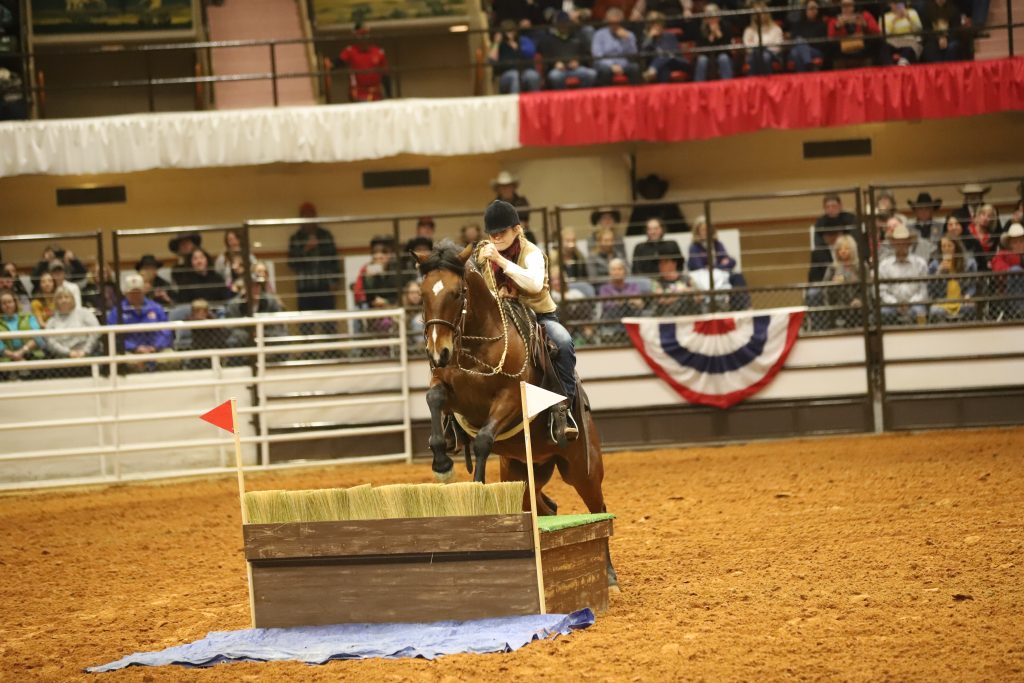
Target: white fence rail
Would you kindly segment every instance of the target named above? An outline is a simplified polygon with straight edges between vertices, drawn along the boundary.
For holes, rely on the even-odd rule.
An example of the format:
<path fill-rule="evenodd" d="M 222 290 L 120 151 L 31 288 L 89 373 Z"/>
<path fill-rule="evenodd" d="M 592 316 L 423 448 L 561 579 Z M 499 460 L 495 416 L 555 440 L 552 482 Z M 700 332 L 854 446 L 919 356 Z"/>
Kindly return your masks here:
<path fill-rule="evenodd" d="M 232 471 L 232 438 L 196 418 L 230 397 L 238 400 L 244 465 L 247 471 L 351 462 L 410 461 L 412 456 L 406 325 L 406 313 L 399 308 L 368 311 L 260 315 L 254 318 L 117 325 L 85 329 L 0 332 L 0 341 L 73 335 L 92 333 L 106 338 L 106 354 L 79 358 L 54 358 L 0 363 L 0 480 L 0 490 L 189 476 Z M 176 333 L 213 328 L 229 330 L 241 327 L 252 329 L 252 346 L 137 353 L 117 352 L 120 335 L 166 330 Z M 316 440 L 322 448 L 337 440 L 388 434 L 399 435 L 401 445 L 392 452 L 347 457 L 339 452 L 325 458 L 271 459 L 271 444 Z M 266 328 L 315 323 L 355 326 L 385 319 L 394 321 L 384 332 L 313 343 L 292 343 L 300 337 L 267 337 Z M 344 356 L 361 353 L 373 354 L 377 363 L 352 367 Z M 210 363 L 206 368 L 167 369 L 199 360 Z M 373 384 L 374 396 L 345 396 L 362 391 L 365 384 Z M 294 359 L 298 356 L 321 356 L 314 363 Z M 78 369 L 79 377 L 59 377 L 69 369 Z"/>

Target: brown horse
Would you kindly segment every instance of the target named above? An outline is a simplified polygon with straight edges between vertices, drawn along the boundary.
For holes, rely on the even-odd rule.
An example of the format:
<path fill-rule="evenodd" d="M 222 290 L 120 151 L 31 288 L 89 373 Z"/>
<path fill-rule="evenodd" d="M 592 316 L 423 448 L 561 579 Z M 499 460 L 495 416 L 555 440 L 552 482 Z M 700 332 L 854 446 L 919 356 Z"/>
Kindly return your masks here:
<path fill-rule="evenodd" d="M 424 278 L 422 288 L 425 344 L 433 371 L 430 386 L 426 396 L 431 415 L 431 433 L 429 444 L 433 454 L 432 470 L 441 481 L 452 477 L 454 464 L 447 452 L 441 419 L 444 413 L 460 414 L 462 423 L 472 434 L 472 448 L 476 461 L 474 469 L 467 450 L 467 464 L 477 482 L 485 482 L 487 457 L 493 452 L 499 454 L 501 481 L 527 481 L 525 442 L 522 430 L 515 431 L 522 422 L 520 380 L 541 385 L 541 371 L 533 366 L 525 339 L 471 260 L 473 244 L 461 251 L 448 240 L 440 244 L 429 254 L 416 255 Z M 584 411 L 581 435 L 563 451 L 549 441 L 547 423 L 540 415 L 530 424 L 537 498 L 531 503 L 528 492 L 524 498 L 524 510 L 533 503 L 541 516 L 554 514 L 558 506 L 540 491 L 557 468 L 563 480 L 578 492 L 591 514 L 606 511 L 602 490 L 603 468 L 600 439 L 588 406 Z M 615 573 L 608 559 L 609 585 L 616 585 Z"/>

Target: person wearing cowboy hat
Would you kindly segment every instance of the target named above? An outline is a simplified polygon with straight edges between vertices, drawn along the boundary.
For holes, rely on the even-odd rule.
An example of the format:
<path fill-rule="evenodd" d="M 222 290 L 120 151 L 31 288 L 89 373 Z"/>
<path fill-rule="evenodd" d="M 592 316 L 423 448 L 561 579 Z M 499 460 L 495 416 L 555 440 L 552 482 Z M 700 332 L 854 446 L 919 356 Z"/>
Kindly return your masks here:
<path fill-rule="evenodd" d="M 630 214 L 626 235 L 644 235 L 647 222 L 652 218 L 658 218 L 669 233 L 676 233 L 689 232 L 690 228 L 678 204 L 670 203 L 646 203 L 662 199 L 666 194 L 669 184 L 666 180 L 653 173 L 636 180 L 635 191 L 644 202 L 635 204 Z"/>
<path fill-rule="evenodd" d="M 537 320 L 544 327 L 547 338 L 558 347 L 557 356 L 553 359 L 559 382 L 567 400 L 551 408 L 551 434 L 553 442 L 564 448 L 568 442 L 578 438 L 579 430 L 572 417 L 570 408 L 576 392 L 575 351 L 571 336 L 559 320 L 556 305 L 551 297 L 546 262 L 543 251 L 525 238 L 519 215 L 514 206 L 502 200 L 496 200 L 488 206 L 484 216 L 484 228 L 488 238 L 477 244 L 473 257 L 492 291 L 498 295 L 515 297 L 535 312 Z"/>
<path fill-rule="evenodd" d="M 164 265 L 152 254 L 144 254 L 135 265 L 135 270 L 143 277 L 145 294 L 155 302 L 168 306 L 174 305 L 174 301 L 170 293 L 173 286 L 159 275 L 158 270 Z"/>
<path fill-rule="evenodd" d="M 913 234 L 903 222 L 898 221 L 888 237 L 892 253 L 881 261 L 878 269 L 882 319 L 883 324 L 907 324 L 915 322 L 922 323 L 927 319 L 928 309 L 925 303 L 928 299 L 927 283 L 923 281 L 905 281 L 909 278 L 923 278 L 928 276 L 928 266 L 924 259 L 912 252 L 914 245 Z"/>
<path fill-rule="evenodd" d="M 963 196 L 963 203 L 961 207 L 954 212 L 959 221 L 965 226 L 971 223 L 977 210 L 984 204 L 984 196 L 991 191 L 991 186 L 974 183 L 969 183 L 958 188 L 958 192 Z"/>
<path fill-rule="evenodd" d="M 517 193 L 520 181 L 518 177 L 507 171 L 502 170 L 497 177 L 491 180 L 491 188 L 496 193 L 495 200 L 500 200 L 508 203 L 517 208 L 526 207 L 530 206 L 529 199 Z M 529 211 L 519 211 L 521 221 L 527 224 L 529 223 Z"/>
<path fill-rule="evenodd" d="M 290 236 L 288 250 L 288 265 L 296 276 L 297 304 L 298 311 L 323 310 L 335 310 L 335 292 L 341 273 L 341 267 L 332 233 L 316 223 L 311 221 L 303 224 Z M 310 202 L 304 202 L 299 208 L 299 217 L 309 219 L 317 217 L 317 208 Z M 316 324 L 320 334 L 333 334 L 336 330 L 335 324 L 328 322 L 321 322 Z M 305 323 L 299 326 L 302 334 L 312 334 L 315 326 Z"/>
<path fill-rule="evenodd" d="M 1010 317 L 1016 319 L 1024 318 L 1024 226 L 1020 223 L 1013 223 L 1001 236 L 1000 240 L 1001 248 L 991 262 L 992 271 L 1008 274 L 1005 281 L 1005 293 L 1013 298 L 1006 302 L 1006 308 Z"/>
<path fill-rule="evenodd" d="M 934 217 L 935 212 L 942 206 L 942 198 L 932 198 L 929 192 L 920 192 L 914 200 L 908 200 L 908 204 L 914 213 L 914 220 L 909 224 L 920 234 L 922 238 L 930 243 L 933 250 L 938 246 L 938 242 L 941 237 L 943 224 Z"/>

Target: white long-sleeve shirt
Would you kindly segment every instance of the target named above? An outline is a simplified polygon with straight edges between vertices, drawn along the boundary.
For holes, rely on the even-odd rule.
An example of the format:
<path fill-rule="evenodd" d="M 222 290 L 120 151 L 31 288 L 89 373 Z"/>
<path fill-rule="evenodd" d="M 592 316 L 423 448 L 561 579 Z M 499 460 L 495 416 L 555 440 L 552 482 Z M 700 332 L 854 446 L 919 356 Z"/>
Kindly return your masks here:
<path fill-rule="evenodd" d="M 782 29 L 774 22 L 769 25 L 762 27 L 760 38 L 760 45 L 777 54 L 781 52 L 780 44 L 784 42 L 784 35 Z M 758 47 L 759 41 L 758 29 L 752 26 L 748 26 L 744 31 L 743 36 L 743 42 L 746 48 L 754 48 Z"/>
<path fill-rule="evenodd" d="M 503 270 L 508 277 L 523 291 L 530 294 L 537 294 L 544 288 L 545 276 L 545 261 L 543 252 L 537 249 L 529 251 L 525 259 L 525 268 L 509 260 Z"/>
<path fill-rule="evenodd" d="M 923 281 L 911 282 L 886 282 L 886 280 L 899 280 L 907 278 L 928 277 L 928 267 L 926 262 L 914 253 L 910 253 L 905 261 L 900 261 L 894 256 L 887 257 L 879 263 L 880 296 L 882 303 L 893 305 L 923 302 L 928 299 L 927 283 Z"/>

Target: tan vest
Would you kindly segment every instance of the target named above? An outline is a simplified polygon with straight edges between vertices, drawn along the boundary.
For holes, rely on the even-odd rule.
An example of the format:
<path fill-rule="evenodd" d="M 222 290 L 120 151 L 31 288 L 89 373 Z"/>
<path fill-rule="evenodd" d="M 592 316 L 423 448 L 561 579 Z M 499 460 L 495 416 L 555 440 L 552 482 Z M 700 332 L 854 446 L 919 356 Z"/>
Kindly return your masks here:
<path fill-rule="evenodd" d="M 533 310 L 537 314 L 551 313 L 558 308 L 550 295 L 546 255 L 544 259 L 545 264 L 544 281 L 542 289 L 534 295 L 519 289 L 519 299 Z M 476 261 L 491 291 L 496 293 L 497 289 L 495 278 L 489 263 L 478 255 L 481 247 L 477 246 Z M 520 253 L 516 264 L 525 269 L 526 260 L 529 255 L 541 251 L 538 247 L 527 240 L 524 236 L 520 234 Z M 485 243 L 481 241 L 480 246 Z"/>

